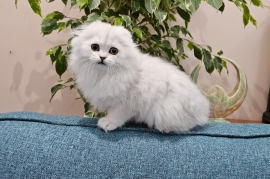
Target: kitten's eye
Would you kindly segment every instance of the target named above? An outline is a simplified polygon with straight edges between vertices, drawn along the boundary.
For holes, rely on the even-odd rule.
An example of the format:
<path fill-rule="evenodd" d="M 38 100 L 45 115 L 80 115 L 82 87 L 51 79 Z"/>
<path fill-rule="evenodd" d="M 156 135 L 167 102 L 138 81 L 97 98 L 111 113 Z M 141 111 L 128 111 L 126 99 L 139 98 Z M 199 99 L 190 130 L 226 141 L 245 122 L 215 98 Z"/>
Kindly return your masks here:
<path fill-rule="evenodd" d="M 109 53 L 113 55 L 116 55 L 118 53 L 118 49 L 114 47 L 112 47 L 111 49 L 110 47 Z"/>
<path fill-rule="evenodd" d="M 100 49 L 99 45 L 97 44 L 92 44 L 91 47 L 92 50 L 95 51 L 99 51 Z"/>

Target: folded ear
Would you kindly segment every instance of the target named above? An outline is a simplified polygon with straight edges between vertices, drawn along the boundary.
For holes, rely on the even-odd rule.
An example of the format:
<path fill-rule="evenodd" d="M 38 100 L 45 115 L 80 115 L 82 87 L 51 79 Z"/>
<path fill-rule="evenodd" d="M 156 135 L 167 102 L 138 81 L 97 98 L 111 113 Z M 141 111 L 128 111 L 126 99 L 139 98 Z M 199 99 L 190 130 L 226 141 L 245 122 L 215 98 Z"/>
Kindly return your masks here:
<path fill-rule="evenodd" d="M 100 21 L 101 20 L 97 20 L 93 22 L 88 24 L 84 24 L 77 27 L 72 30 L 72 34 L 76 36 L 79 36 L 83 30 L 88 29 L 92 29 L 94 27 L 98 27 L 102 25 L 107 24 Z"/>
<path fill-rule="evenodd" d="M 114 26 L 118 28 L 117 29 L 119 36 L 123 41 L 124 43 L 125 41 L 125 45 L 130 47 L 134 47 L 138 46 L 134 43 L 131 32 L 124 27 L 122 26 Z"/>
<path fill-rule="evenodd" d="M 129 31 L 125 28 L 123 26 L 119 26 L 119 29 L 120 27 L 123 34 L 123 36 L 128 37 L 126 38 L 131 38 L 132 40 L 132 36 L 130 32 L 131 31 Z"/>
<path fill-rule="evenodd" d="M 71 34 L 73 34 L 75 36 L 79 36 L 79 35 L 81 32 L 82 31 L 86 28 L 87 25 L 81 25 L 73 29 L 72 30 Z"/>

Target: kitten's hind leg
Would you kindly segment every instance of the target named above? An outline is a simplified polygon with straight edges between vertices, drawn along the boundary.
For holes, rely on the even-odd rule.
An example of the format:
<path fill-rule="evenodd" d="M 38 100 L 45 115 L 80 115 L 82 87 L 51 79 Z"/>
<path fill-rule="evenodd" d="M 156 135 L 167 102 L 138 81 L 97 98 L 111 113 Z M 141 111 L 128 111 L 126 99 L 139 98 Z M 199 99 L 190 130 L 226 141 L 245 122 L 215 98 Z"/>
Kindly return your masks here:
<path fill-rule="evenodd" d="M 125 107 L 121 107 L 123 108 L 113 108 L 113 109 L 108 111 L 107 116 L 104 117 L 99 119 L 98 122 L 98 127 L 102 129 L 106 132 L 114 130 L 119 127 L 123 126 L 129 119 L 133 117 L 131 112 Z"/>

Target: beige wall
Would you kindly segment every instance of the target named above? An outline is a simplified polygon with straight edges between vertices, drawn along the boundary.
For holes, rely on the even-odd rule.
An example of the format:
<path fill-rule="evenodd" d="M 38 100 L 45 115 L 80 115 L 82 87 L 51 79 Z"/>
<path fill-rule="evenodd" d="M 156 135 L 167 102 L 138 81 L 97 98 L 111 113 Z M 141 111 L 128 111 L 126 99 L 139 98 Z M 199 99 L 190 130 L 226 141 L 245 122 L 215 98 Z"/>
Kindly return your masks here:
<path fill-rule="evenodd" d="M 83 115 L 83 103 L 78 100 L 74 100 L 77 96 L 75 92 L 70 92 L 67 90 L 57 94 L 54 100 L 50 104 L 50 87 L 57 83 L 58 78 L 54 71 L 49 58 L 45 56 L 45 51 L 52 46 L 57 45 L 63 42 L 70 36 L 69 31 L 64 31 L 59 34 L 55 34 L 43 37 L 40 33 L 40 26 L 41 18 L 33 13 L 26 1 L 19 0 L 17 11 L 12 0 L 7 1 L 0 1 L 0 25 L 1 23 L 0 44 L 0 112 L 21 111 L 31 111 L 64 115 Z M 238 9 L 230 3 L 226 3 L 225 11 L 222 15 L 207 5 L 202 5 L 193 17 L 192 21 L 190 24 L 190 30 L 197 42 L 201 44 L 207 44 L 213 47 L 213 51 L 216 52 L 222 49 L 225 55 L 235 60 L 242 66 L 246 73 L 248 78 L 249 90 L 247 97 L 240 109 L 230 116 L 231 118 L 257 120 L 261 120 L 261 115 L 266 110 L 267 98 L 270 82 L 270 11 L 266 9 L 256 8 L 251 8 L 251 12 L 258 21 L 258 29 L 249 24 L 244 30 L 241 14 Z M 231 67 L 229 75 L 222 73 L 222 77 L 216 74 L 210 75 L 203 72 L 200 78 L 200 82 L 205 90 L 209 89 L 211 85 L 218 84 L 224 87 L 228 92 L 233 89 L 235 82 L 235 72 Z M 60 9 L 65 15 L 74 16 L 76 11 L 72 12 L 69 8 L 65 8 L 60 1 L 49 5 L 45 1 L 41 3 L 44 10 L 43 15 L 52 11 Z M 189 74 L 194 67 L 199 62 L 191 56 L 191 60 L 182 61 Z M 70 73 L 63 76 L 64 80 L 71 76 Z"/>

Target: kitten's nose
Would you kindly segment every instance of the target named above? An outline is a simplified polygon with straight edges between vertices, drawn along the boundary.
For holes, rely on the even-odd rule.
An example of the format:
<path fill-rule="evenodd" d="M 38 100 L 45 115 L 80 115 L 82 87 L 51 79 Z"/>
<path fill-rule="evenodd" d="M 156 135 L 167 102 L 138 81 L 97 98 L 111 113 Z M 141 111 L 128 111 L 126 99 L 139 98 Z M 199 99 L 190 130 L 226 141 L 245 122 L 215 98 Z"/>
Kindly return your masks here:
<path fill-rule="evenodd" d="M 104 61 L 106 58 L 107 57 L 100 57 L 101 61 Z"/>

